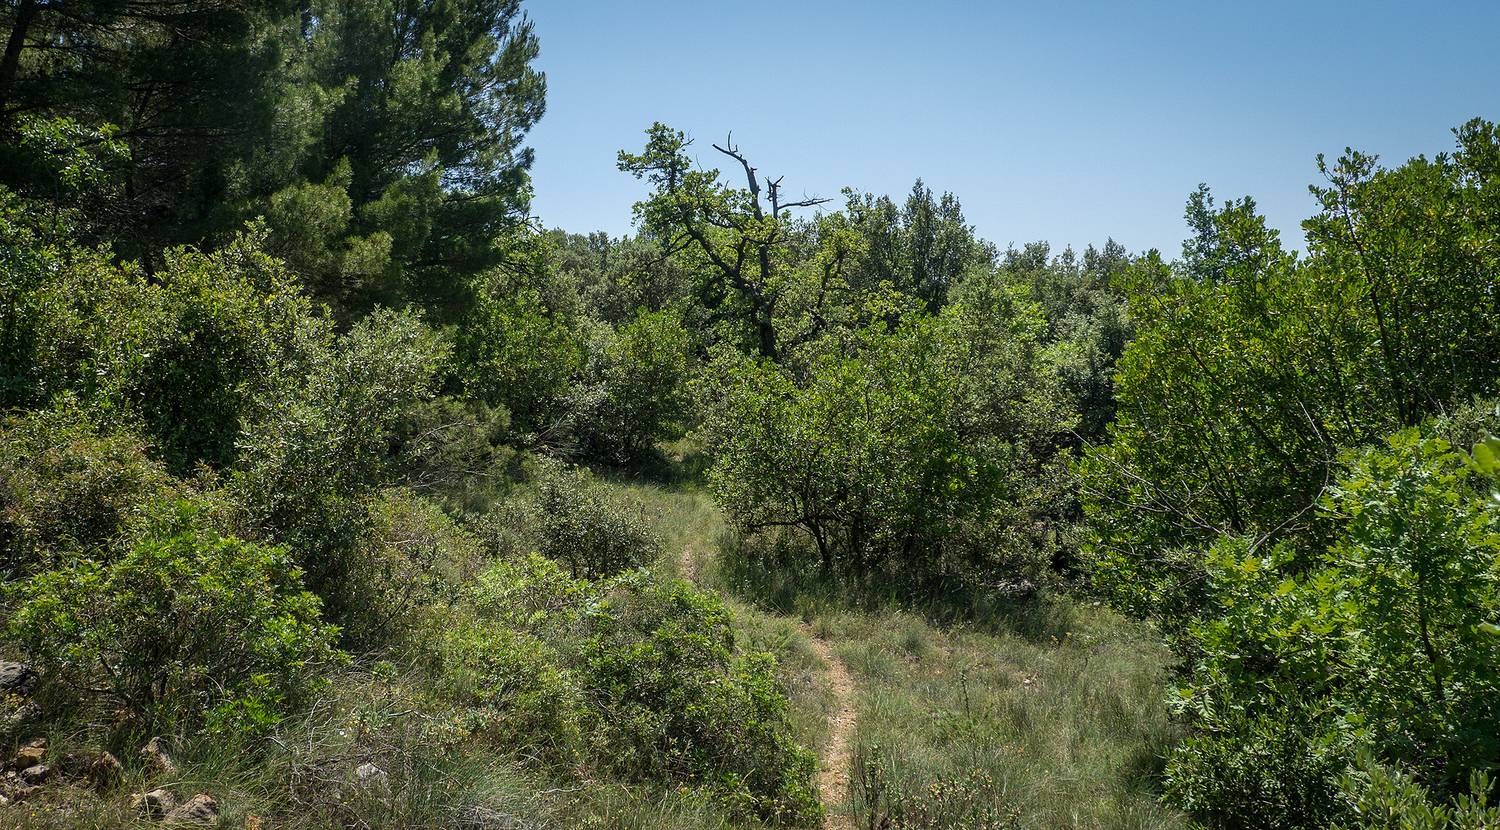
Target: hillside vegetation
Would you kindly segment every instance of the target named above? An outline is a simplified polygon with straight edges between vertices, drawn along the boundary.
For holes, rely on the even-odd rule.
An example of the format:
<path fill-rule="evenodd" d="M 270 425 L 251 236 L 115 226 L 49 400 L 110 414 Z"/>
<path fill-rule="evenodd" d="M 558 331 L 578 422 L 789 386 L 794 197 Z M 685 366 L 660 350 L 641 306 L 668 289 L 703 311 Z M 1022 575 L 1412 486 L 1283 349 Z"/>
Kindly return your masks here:
<path fill-rule="evenodd" d="M 1188 197 L 1182 252 L 998 247 L 976 236 L 957 197 L 917 184 L 901 199 L 847 189 L 840 200 L 800 197 L 731 142 L 706 146 L 659 122 L 617 160 L 645 189 L 630 237 L 543 230 L 530 212 L 528 132 L 546 109 L 537 37 L 518 0 L 17 1 L 0 11 L 9 35 L 0 68 L 0 827 L 451 828 L 1475 828 L 1500 826 L 1500 483 L 1500 131 L 1481 118 L 1457 127 L 1451 151 L 1387 167 L 1356 151 L 1318 162 L 1306 253 L 1287 250 L 1248 197 L 1218 203 L 1205 185 Z"/>

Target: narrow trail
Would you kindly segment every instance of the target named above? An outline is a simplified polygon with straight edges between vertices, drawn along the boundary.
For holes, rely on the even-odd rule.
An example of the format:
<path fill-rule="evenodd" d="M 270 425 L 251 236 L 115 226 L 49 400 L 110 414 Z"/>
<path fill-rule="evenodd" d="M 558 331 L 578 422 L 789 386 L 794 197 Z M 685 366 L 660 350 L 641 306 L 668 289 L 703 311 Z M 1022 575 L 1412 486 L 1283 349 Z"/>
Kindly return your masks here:
<path fill-rule="evenodd" d="M 799 630 L 807 637 L 811 647 L 825 667 L 825 680 L 834 699 L 834 709 L 828 720 L 829 736 L 820 758 L 817 785 L 822 803 L 827 807 L 841 803 L 848 791 L 856 713 L 854 702 L 857 689 L 843 662 L 837 657 L 828 641 L 817 635 L 808 623 L 799 624 Z M 683 579 L 694 583 L 698 581 L 699 570 L 696 555 L 685 547 L 679 552 L 678 567 Z M 854 825 L 850 816 L 830 811 L 824 821 L 825 830 L 853 830 Z"/>
<path fill-rule="evenodd" d="M 822 754 L 817 784 L 822 802 L 829 807 L 842 802 L 848 790 L 856 712 L 854 702 L 856 687 L 844 664 L 834 653 L 829 643 L 817 635 L 808 624 L 804 623 L 799 627 L 808 638 L 812 648 L 826 668 L 826 679 L 834 699 L 834 710 L 829 719 L 829 737 Z M 853 830 L 853 820 L 847 814 L 829 812 L 824 823 L 826 830 Z"/>

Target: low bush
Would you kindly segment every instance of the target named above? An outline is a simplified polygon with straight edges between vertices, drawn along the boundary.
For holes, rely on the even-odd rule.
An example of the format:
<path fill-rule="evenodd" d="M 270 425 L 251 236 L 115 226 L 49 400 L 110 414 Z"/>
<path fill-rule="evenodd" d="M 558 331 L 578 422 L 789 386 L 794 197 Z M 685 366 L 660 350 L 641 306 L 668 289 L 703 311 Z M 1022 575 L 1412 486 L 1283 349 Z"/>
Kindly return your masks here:
<path fill-rule="evenodd" d="M 506 541 L 512 552 L 521 553 L 529 549 L 568 566 L 574 577 L 601 578 L 653 561 L 661 554 L 661 543 L 649 521 L 643 506 L 595 481 L 585 470 L 543 459 L 536 477 L 536 489 L 533 495 L 514 507 L 519 514 L 515 519 L 525 530 Z"/>
<path fill-rule="evenodd" d="M 536 636 L 492 621 L 476 620 L 451 630 L 441 639 L 442 680 L 445 692 L 462 707 L 459 718 L 468 730 L 504 751 L 544 757 L 554 763 L 567 764 L 576 760 L 581 743 L 580 720 L 586 715 L 576 686 L 557 653 Z"/>
<path fill-rule="evenodd" d="M 778 685 L 770 655 L 736 653 L 728 610 L 720 600 L 681 581 L 658 581 L 641 571 L 623 576 L 604 586 L 603 598 L 586 618 L 589 637 L 582 645 L 582 684 L 597 719 L 590 736 L 593 752 L 610 770 L 633 779 L 682 778 L 713 791 L 725 802 L 768 820 L 792 824 L 811 824 L 822 814 L 812 782 L 815 758 L 790 739 L 786 697 Z"/>
<path fill-rule="evenodd" d="M 596 589 L 590 582 L 572 578 L 554 561 L 537 554 L 527 554 L 495 563 L 477 578 L 466 593 L 469 603 L 484 617 L 502 622 L 515 629 L 552 639 L 553 643 L 562 643 L 578 635 L 577 627 Z"/>
<path fill-rule="evenodd" d="M 343 611 L 340 618 L 346 647 L 368 650 L 403 642 L 433 611 L 433 603 L 451 601 L 461 584 L 478 571 L 482 553 L 479 542 L 431 501 L 402 488 L 390 488 L 368 499 L 361 508 L 367 518 L 341 579 L 326 586 L 332 603 Z"/>
<path fill-rule="evenodd" d="M 1490 803 L 1491 788 L 1489 776 L 1484 772 L 1476 772 L 1470 777 L 1467 792 L 1462 792 L 1448 805 L 1440 804 L 1431 791 L 1400 771 L 1381 766 L 1366 759 L 1341 781 L 1341 793 L 1348 806 L 1349 823 L 1336 825 L 1334 830 L 1369 830 L 1376 828 L 1407 830 L 1480 830 L 1500 826 L 1500 808 Z"/>
<path fill-rule="evenodd" d="M 0 419 L 0 578 L 33 575 L 60 564 L 70 554 L 102 556 L 108 544 L 141 515 L 141 505 L 166 495 L 175 485 L 160 465 L 147 457 L 145 442 L 128 432 L 100 430 L 75 406 L 63 402 L 60 408 L 15 414 Z"/>
<path fill-rule="evenodd" d="M 184 502 L 162 505 L 138 540 L 115 561 L 105 563 L 84 559 L 8 586 L 7 593 L 15 606 L 6 631 L 43 670 L 48 679 L 69 688 L 82 700 L 99 694 L 149 727 L 163 722 L 204 721 L 210 729 L 254 733 L 274 725 L 321 684 L 325 671 L 343 659 L 332 644 L 337 631 L 321 621 L 319 600 L 302 588 L 299 574 L 284 550 L 222 536 L 204 525 L 200 505 Z"/>
<path fill-rule="evenodd" d="M 467 708 L 466 721 L 476 733 L 562 761 L 576 752 L 586 765 L 618 781 L 689 786 L 703 790 L 732 811 L 780 824 L 809 825 L 822 815 L 812 781 L 815 759 L 793 741 L 785 692 L 778 684 L 771 656 L 738 650 L 726 606 L 715 596 L 638 569 L 598 583 L 573 579 L 554 561 L 535 555 L 500 563 L 481 576 L 468 596 L 470 612 L 441 636 L 442 688 Z"/>
<path fill-rule="evenodd" d="M 1339 778 L 1352 769 L 1357 752 L 1405 770 L 1417 782 L 1447 796 L 1460 792 L 1471 773 L 1500 763 L 1500 626 L 1500 537 L 1496 508 L 1485 488 L 1473 487 L 1471 467 L 1482 466 L 1442 441 L 1408 429 L 1352 459 L 1347 472 L 1322 500 L 1323 513 L 1343 529 L 1333 544 L 1314 556 L 1300 555 L 1287 544 L 1259 550 L 1243 539 L 1217 544 L 1204 559 L 1214 614 L 1188 627 L 1194 667 L 1179 691 L 1177 706 L 1196 734 L 1170 756 L 1167 790 L 1180 804 L 1219 827 L 1321 827 L 1350 818 L 1339 796 Z"/>

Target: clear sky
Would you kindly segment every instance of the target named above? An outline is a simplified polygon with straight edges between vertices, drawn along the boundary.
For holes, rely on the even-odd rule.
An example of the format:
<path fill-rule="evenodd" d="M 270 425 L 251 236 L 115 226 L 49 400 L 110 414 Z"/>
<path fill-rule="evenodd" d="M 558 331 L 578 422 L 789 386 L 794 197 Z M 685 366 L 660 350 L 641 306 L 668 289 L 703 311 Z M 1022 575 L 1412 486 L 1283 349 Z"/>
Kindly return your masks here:
<path fill-rule="evenodd" d="M 955 192 L 982 236 L 1001 245 L 1042 239 L 1078 247 L 1112 236 L 1134 251 L 1155 247 L 1175 257 L 1184 234 L 1183 204 L 1196 183 L 1207 182 L 1219 198 L 1251 195 L 1293 248 L 1303 246 L 1299 222 L 1311 213 L 1316 153 L 1337 154 L 1350 145 L 1393 162 L 1452 148 L 1451 129 L 1474 115 L 1500 120 L 1500 0 L 1409 2 L 1198 0 L 1191 2 L 969 2 L 637 0 L 529 0 L 549 87 L 547 115 L 530 136 L 536 152 L 534 209 L 547 226 L 627 234 L 643 185 L 614 167 L 619 148 L 640 149 L 645 128 L 657 119 L 690 133 L 704 165 L 724 167 L 709 145 L 729 133 L 762 171 L 784 177 L 788 192 L 837 197 L 842 187 L 902 196 L 920 176 L 935 190 Z"/>

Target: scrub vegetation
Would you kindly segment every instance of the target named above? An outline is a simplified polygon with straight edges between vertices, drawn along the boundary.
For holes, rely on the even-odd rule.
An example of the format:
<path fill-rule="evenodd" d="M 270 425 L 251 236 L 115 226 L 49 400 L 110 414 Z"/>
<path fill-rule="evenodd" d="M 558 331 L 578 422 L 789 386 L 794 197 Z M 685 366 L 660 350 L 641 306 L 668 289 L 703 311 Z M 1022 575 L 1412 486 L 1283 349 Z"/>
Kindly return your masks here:
<path fill-rule="evenodd" d="M 1457 126 L 1449 151 L 1388 166 L 1356 151 L 1309 163 L 1319 210 L 1304 223 L 1309 250 L 1290 252 L 1248 199 L 1189 193 L 1182 252 L 996 246 L 978 237 L 953 193 L 801 197 L 733 142 L 704 145 L 658 122 L 617 160 L 645 189 L 629 237 L 541 229 L 531 213 L 528 132 L 546 109 L 538 39 L 518 0 L 46 0 L 14 0 L 0 9 L 6 47 L 0 65 L 0 827 L 451 828 L 1478 828 L 1500 826 L 1500 447 L 1500 131 L 1482 118 Z"/>

